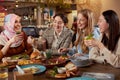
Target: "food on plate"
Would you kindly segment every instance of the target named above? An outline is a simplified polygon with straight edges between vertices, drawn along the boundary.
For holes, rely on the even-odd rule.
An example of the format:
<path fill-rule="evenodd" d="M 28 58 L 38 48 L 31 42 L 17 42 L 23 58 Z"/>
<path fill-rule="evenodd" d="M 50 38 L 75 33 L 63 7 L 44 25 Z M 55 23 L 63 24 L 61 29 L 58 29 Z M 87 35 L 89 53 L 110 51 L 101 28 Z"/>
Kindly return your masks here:
<path fill-rule="evenodd" d="M 76 72 L 70 71 L 66 71 L 67 78 L 68 77 L 77 75 L 76 74 Z"/>
<path fill-rule="evenodd" d="M 57 67 L 57 71 L 55 67 L 55 70 L 54 68 L 51 70 L 47 71 L 47 74 L 51 76 L 51 77 L 60 78 L 65 78 L 73 76 L 77 76 L 78 74 L 77 67 L 71 62 L 70 62 L 63 67 Z"/>
<path fill-rule="evenodd" d="M 39 59 L 43 58 L 43 55 L 41 53 L 37 52 L 32 52 L 30 56 L 30 59 Z"/>
<path fill-rule="evenodd" d="M 25 73 L 35 73 L 40 70 L 40 69 L 34 66 L 30 66 L 32 67 L 24 68 L 23 69 Z"/>
<path fill-rule="evenodd" d="M 66 73 L 67 77 L 74 76 L 76 75 L 77 70 L 77 66 L 76 66 L 71 62 L 69 62 L 69 63 L 65 65 L 66 71 Z"/>
<path fill-rule="evenodd" d="M 24 65 L 34 63 L 32 61 L 28 60 L 19 60 L 17 64 L 20 65 Z"/>
<path fill-rule="evenodd" d="M 47 76 L 53 77 L 58 73 L 56 71 L 52 69 L 53 70 L 49 70 L 46 72 Z"/>
<path fill-rule="evenodd" d="M 49 59 L 42 60 L 43 65 L 47 66 L 48 64 L 48 66 L 52 65 L 56 65 L 65 63 L 68 58 L 63 58 L 60 56 L 53 56 Z"/>
<path fill-rule="evenodd" d="M 65 73 L 66 72 L 66 68 L 64 67 L 59 67 L 61 68 L 57 68 L 58 73 Z"/>
<path fill-rule="evenodd" d="M 56 73 L 55 78 L 66 78 L 68 76 L 65 74 L 57 74 Z"/>
<path fill-rule="evenodd" d="M 29 55 L 25 54 L 17 54 L 19 55 L 15 55 L 10 57 L 6 57 L 2 58 L 2 62 L 7 65 L 10 66 L 8 65 L 13 65 L 17 64 L 19 60 L 22 60 L 29 59 Z"/>
<path fill-rule="evenodd" d="M 65 65 L 65 67 L 67 70 L 68 71 L 76 71 L 77 70 L 77 66 L 75 65 L 71 62 L 69 62 L 69 63 Z"/>
<path fill-rule="evenodd" d="M 29 59 L 29 55 L 25 53 L 23 53 L 21 54 L 15 55 L 11 57 L 12 60 L 16 60 L 23 59 Z"/>
<path fill-rule="evenodd" d="M 2 57 L 2 62 L 7 65 L 12 65 L 17 64 L 18 61 L 16 60 L 12 60 L 12 58 L 10 57 L 4 57 L 3 59 Z"/>
<path fill-rule="evenodd" d="M 66 56 L 61 56 L 59 57 L 58 58 L 59 61 L 67 60 L 69 58 Z"/>
<path fill-rule="evenodd" d="M 43 61 L 43 63 L 44 61 L 46 65 L 52 65 L 59 64 L 58 60 L 56 59 L 58 58 L 53 58 L 55 59 L 51 59 Z"/>

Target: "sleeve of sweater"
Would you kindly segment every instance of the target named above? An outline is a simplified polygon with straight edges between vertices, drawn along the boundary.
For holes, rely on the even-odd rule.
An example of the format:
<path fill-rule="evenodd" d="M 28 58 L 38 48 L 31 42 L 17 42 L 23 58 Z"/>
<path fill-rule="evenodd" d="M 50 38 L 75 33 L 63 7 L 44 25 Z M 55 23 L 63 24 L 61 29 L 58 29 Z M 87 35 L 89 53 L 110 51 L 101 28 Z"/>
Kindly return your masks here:
<path fill-rule="evenodd" d="M 105 47 L 103 49 L 99 49 L 99 50 L 95 47 L 92 48 L 89 54 L 90 59 L 94 59 L 95 61 L 100 62 L 100 63 L 105 61 L 113 66 L 113 67 L 120 68 L 120 38 L 119 40 L 114 51 L 112 52 Z"/>
<path fill-rule="evenodd" d="M 28 38 L 25 34 L 24 39 L 24 40 L 26 51 L 27 54 L 31 54 L 33 50 L 33 49 L 32 45 L 27 42 L 27 38 Z"/>

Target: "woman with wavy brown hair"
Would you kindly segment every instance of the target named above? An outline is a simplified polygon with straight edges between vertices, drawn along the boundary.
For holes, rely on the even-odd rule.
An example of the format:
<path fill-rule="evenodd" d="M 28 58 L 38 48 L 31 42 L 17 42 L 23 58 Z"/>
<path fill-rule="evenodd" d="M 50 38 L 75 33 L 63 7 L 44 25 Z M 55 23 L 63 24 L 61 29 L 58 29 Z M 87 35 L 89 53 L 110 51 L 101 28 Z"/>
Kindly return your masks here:
<path fill-rule="evenodd" d="M 70 56 L 71 55 L 75 54 L 76 56 L 80 54 L 80 55 L 83 54 L 87 54 L 88 53 L 90 48 L 85 45 L 84 42 L 85 36 L 87 36 L 93 34 L 94 39 L 95 38 L 98 38 L 99 36 L 99 32 L 98 28 L 95 28 L 94 25 L 94 16 L 92 11 L 88 9 L 85 9 L 78 11 L 77 20 L 77 31 L 75 45 L 72 49 L 65 48 L 67 49 L 63 48 L 62 47 L 60 51 L 62 52 L 67 51 L 69 51 Z"/>

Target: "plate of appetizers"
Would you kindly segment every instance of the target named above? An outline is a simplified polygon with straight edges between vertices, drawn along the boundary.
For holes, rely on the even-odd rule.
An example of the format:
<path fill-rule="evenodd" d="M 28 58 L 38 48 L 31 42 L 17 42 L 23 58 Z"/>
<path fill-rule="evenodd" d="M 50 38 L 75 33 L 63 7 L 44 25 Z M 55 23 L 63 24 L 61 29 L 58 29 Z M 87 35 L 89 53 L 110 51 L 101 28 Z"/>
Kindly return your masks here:
<path fill-rule="evenodd" d="M 78 69 L 73 63 L 70 62 L 68 63 L 63 67 L 55 67 L 52 69 L 46 71 L 46 76 L 52 78 L 61 78 L 59 79 L 65 78 L 74 77 L 80 75 L 80 71 Z"/>

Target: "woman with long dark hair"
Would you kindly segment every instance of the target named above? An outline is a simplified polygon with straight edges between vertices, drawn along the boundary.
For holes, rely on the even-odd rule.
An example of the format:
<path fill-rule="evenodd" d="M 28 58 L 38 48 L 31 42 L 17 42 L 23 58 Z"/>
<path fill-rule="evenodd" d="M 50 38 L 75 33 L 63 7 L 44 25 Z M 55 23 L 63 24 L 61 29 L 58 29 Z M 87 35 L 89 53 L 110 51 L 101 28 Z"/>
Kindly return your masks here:
<path fill-rule="evenodd" d="M 89 54 L 91 55 L 89 57 L 97 62 L 104 63 L 108 63 L 115 67 L 120 67 L 120 29 L 119 20 L 117 15 L 116 12 L 115 12 L 112 10 L 107 10 L 106 12 L 105 10 L 99 18 L 98 25 L 100 29 L 101 34 L 101 38 L 100 41 L 94 39 L 90 40 L 85 40 L 85 44 L 88 46 L 93 46 L 93 47 Z"/>

